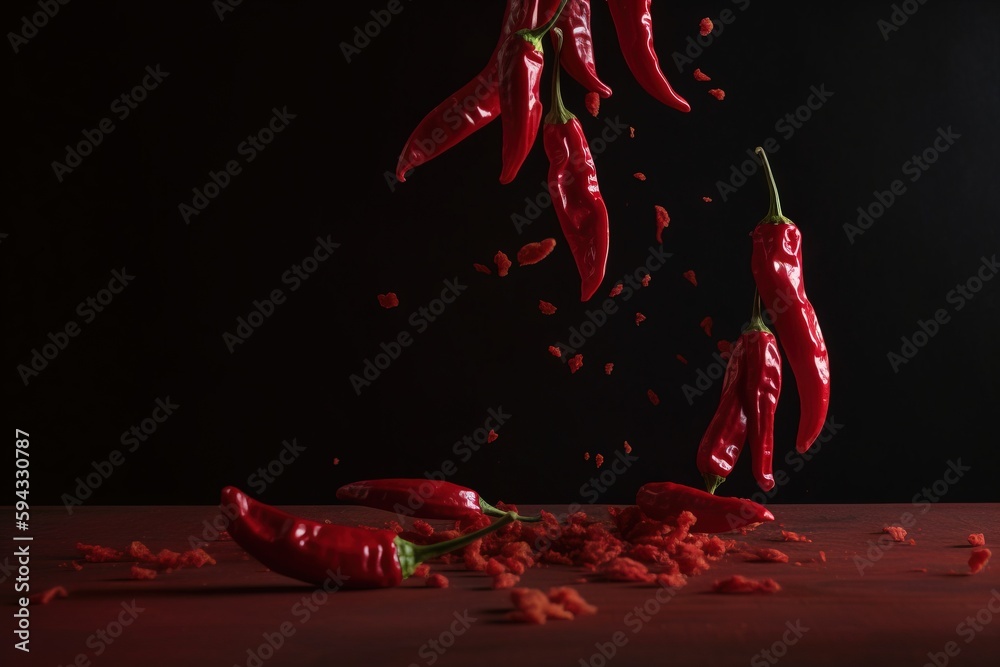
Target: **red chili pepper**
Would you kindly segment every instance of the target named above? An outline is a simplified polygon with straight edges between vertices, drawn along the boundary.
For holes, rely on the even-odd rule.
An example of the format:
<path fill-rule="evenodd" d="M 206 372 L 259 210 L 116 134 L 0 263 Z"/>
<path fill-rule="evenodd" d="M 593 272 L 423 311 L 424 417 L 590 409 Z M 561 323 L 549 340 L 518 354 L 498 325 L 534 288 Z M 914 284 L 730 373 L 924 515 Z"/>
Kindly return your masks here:
<path fill-rule="evenodd" d="M 558 19 L 556 25 L 563 33 L 569 48 L 563 48 L 560 57 L 560 63 L 572 77 L 586 89 L 607 99 L 612 93 L 611 89 L 598 78 L 595 65 L 591 27 L 591 0 L 569 0 Z M 557 39 L 553 33 L 553 43 Z"/>
<path fill-rule="evenodd" d="M 830 394 L 830 373 L 828 352 L 814 308 L 806 295 L 802 262 L 802 237 L 797 225 L 781 213 L 780 201 L 765 151 L 757 146 L 756 153 L 762 159 L 770 197 L 769 213 L 757 225 L 751 235 L 753 239 L 752 270 L 761 299 L 775 314 L 773 319 L 780 343 L 786 354 L 795 378 L 800 400 L 800 418 L 796 440 L 796 450 L 806 452 L 823 430 L 828 410 Z"/>
<path fill-rule="evenodd" d="M 772 489 L 775 484 L 772 467 L 774 444 L 774 420 L 781 389 L 781 358 L 775 337 L 763 322 L 760 309 L 760 298 L 758 293 L 755 297 L 753 313 L 749 324 L 741 336 L 745 349 L 745 369 L 746 377 L 743 400 L 747 417 L 747 434 L 752 456 L 753 474 L 759 486 L 766 491 Z"/>
<path fill-rule="evenodd" d="M 670 482 L 655 482 L 646 484 L 639 489 L 636 499 L 636 503 L 644 514 L 651 518 L 661 521 L 674 521 L 682 511 L 690 511 L 697 519 L 693 528 L 694 532 L 719 533 L 752 526 L 760 523 L 774 520 L 773 514 L 765 507 L 748 499 L 717 496 L 695 488 Z"/>
<path fill-rule="evenodd" d="M 709 493 L 714 493 L 717 487 L 726 479 L 733 469 L 745 443 L 747 435 L 747 417 L 743 402 L 746 372 L 744 339 L 741 335 L 734 346 L 728 360 L 725 372 L 719 405 L 700 442 L 696 459 L 697 468 L 702 475 Z"/>
<path fill-rule="evenodd" d="M 640 85 L 652 96 L 667 105 L 682 112 L 690 112 L 690 104 L 674 91 L 662 71 L 653 43 L 653 30 L 650 10 L 651 0 L 608 0 L 608 4 L 626 63 Z"/>
<path fill-rule="evenodd" d="M 608 212 L 598 185 L 596 167 L 580 122 L 562 103 L 558 66 L 553 75 L 552 108 L 545 118 L 543 133 L 544 149 L 549 160 L 548 183 L 553 205 L 562 230 L 575 261 L 581 280 L 581 301 L 589 301 L 604 279 L 609 247 L 609 221 Z"/>
<path fill-rule="evenodd" d="M 370 507 L 392 511 L 414 517 L 447 520 L 458 520 L 481 514 L 498 517 L 506 516 L 506 512 L 498 509 L 485 501 L 473 490 L 447 481 L 416 478 L 390 478 L 355 482 L 340 487 L 335 494 L 338 499 Z M 540 517 L 519 517 L 523 521 L 539 521 Z"/>
<path fill-rule="evenodd" d="M 228 531 L 236 543 L 272 571 L 317 586 L 325 585 L 335 576 L 343 579 L 342 587 L 353 589 L 397 586 L 412 573 L 419 563 L 464 547 L 518 518 L 513 511 L 487 527 L 451 540 L 427 545 L 417 545 L 400 538 L 392 531 L 332 524 L 301 518 L 255 500 L 231 485 L 222 490 L 221 504 L 229 518 Z"/>
<path fill-rule="evenodd" d="M 519 30 L 508 37 L 501 46 L 497 55 L 501 117 L 503 129 L 503 160 L 500 182 L 505 185 L 513 180 L 534 144 L 542 119 L 542 104 L 539 93 L 544 61 L 543 37 L 551 30 L 568 0 L 561 0 L 558 11 L 543 25 L 535 28 Z"/>

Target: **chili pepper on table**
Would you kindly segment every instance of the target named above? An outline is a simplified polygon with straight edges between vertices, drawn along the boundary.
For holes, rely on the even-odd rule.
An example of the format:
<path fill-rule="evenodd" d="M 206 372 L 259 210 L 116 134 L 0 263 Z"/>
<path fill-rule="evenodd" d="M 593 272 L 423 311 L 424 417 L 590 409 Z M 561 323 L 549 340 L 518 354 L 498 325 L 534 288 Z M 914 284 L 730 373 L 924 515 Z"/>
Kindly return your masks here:
<path fill-rule="evenodd" d="M 567 46 L 562 48 L 559 60 L 561 64 L 572 77 L 586 89 L 599 95 L 603 98 L 609 98 L 612 92 L 610 88 L 597 77 L 595 65 L 591 24 L 591 0 L 569 0 L 558 19 L 556 25 L 563 33 Z M 553 42 L 555 43 L 555 33 L 553 33 Z"/>
<path fill-rule="evenodd" d="M 481 515 L 504 517 L 508 513 L 489 504 L 474 490 L 449 482 L 441 480 L 398 478 L 357 481 L 340 487 L 335 494 L 338 499 L 353 502 L 360 505 L 401 513 L 414 517 L 445 520 L 459 520 Z M 529 522 L 540 521 L 542 517 L 530 517 L 518 516 L 519 520 Z"/>
<path fill-rule="evenodd" d="M 549 161 L 548 184 L 553 205 L 562 230 L 575 261 L 581 280 L 581 301 L 589 300 L 603 281 L 609 248 L 609 221 L 608 212 L 599 188 L 594 161 L 581 125 L 577 117 L 566 109 L 562 99 L 560 85 L 560 69 L 558 65 L 553 75 L 551 109 L 545 118 L 543 133 L 544 148 Z M 557 43 L 562 48 L 561 38 Z M 562 33 L 555 33 L 558 39 Z"/>
<path fill-rule="evenodd" d="M 744 398 L 746 379 L 745 339 L 742 334 L 731 349 L 724 376 L 719 404 L 700 442 L 696 459 L 696 464 L 704 479 L 709 493 L 713 493 L 732 471 L 746 441 L 748 426 L 747 412 L 744 407 Z"/>
<path fill-rule="evenodd" d="M 751 449 L 754 476 L 759 486 L 766 492 L 775 486 L 772 465 L 774 446 L 774 420 L 781 389 L 781 357 L 775 337 L 762 319 L 759 294 L 755 294 L 753 313 L 750 322 L 741 337 L 745 342 L 745 368 L 746 375 L 744 401 L 747 418 L 748 441 Z"/>
<path fill-rule="evenodd" d="M 755 151 L 762 160 L 770 198 L 769 212 L 756 226 L 751 234 L 753 241 L 752 270 L 761 299 L 775 314 L 773 320 L 781 346 L 785 352 L 795 378 L 800 400 L 800 419 L 796 439 L 796 450 L 806 452 L 823 429 L 828 410 L 830 394 L 830 373 L 828 352 L 814 307 L 806 296 L 802 257 L 802 237 L 798 226 L 782 214 L 778 193 L 765 151 L 758 146 Z"/>
<path fill-rule="evenodd" d="M 636 497 L 636 504 L 646 516 L 661 521 L 674 521 L 681 512 L 689 511 L 697 518 L 692 532 L 719 533 L 752 526 L 765 522 L 775 520 L 773 514 L 765 507 L 748 499 L 718 496 L 699 489 L 671 482 L 654 482 L 643 485 L 639 490 Z"/>
<path fill-rule="evenodd" d="M 608 0 L 608 4 L 616 30 L 623 55 L 630 70 L 640 85 L 652 96 L 668 106 L 683 112 L 690 112 L 690 106 L 686 100 L 676 93 L 663 73 L 653 43 L 652 19 L 650 10 L 651 0 Z"/>
<path fill-rule="evenodd" d="M 489 526 L 454 539 L 427 545 L 417 545 L 399 538 L 393 531 L 331 524 L 298 517 L 253 499 L 235 487 L 229 486 L 222 490 L 221 505 L 235 515 L 230 517 L 227 528 L 234 541 L 250 555 L 274 572 L 317 586 L 322 586 L 334 575 L 343 578 L 343 588 L 358 589 L 396 586 L 411 575 L 418 564 L 464 547 L 518 518 L 514 512 L 508 513 Z"/>
<path fill-rule="evenodd" d="M 502 146 L 502 167 L 500 182 L 505 185 L 513 180 L 534 144 L 542 119 L 542 105 L 539 94 L 544 61 L 544 50 L 542 39 L 553 28 L 568 0 L 562 0 L 556 12 L 545 24 L 535 28 L 519 30 L 508 37 L 501 46 L 497 56 L 499 78 L 500 110 L 503 129 Z"/>

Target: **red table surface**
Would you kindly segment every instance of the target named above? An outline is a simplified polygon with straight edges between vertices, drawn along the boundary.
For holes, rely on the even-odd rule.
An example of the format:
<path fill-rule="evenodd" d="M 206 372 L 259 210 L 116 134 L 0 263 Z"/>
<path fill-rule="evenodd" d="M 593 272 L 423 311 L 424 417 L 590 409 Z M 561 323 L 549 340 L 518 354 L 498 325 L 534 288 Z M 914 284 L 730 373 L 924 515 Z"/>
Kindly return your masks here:
<path fill-rule="evenodd" d="M 414 577 L 398 588 L 313 595 L 318 590 L 265 570 L 230 540 L 207 545 L 218 564 L 161 574 L 152 582 L 129 579 L 130 563 L 86 563 L 80 572 L 64 566 L 78 557 L 77 541 L 122 549 L 135 539 L 154 549 L 187 550 L 190 536 L 202 537 L 206 522 L 219 514 L 215 507 L 78 507 L 71 516 L 61 507 L 32 508 L 30 582 L 32 594 L 61 584 L 70 595 L 30 608 L 30 655 L 14 649 L 15 573 L 4 569 L 4 665 L 244 665 L 441 665 L 445 666 L 760 665 L 1000 665 L 1000 557 L 978 574 L 969 574 L 969 533 L 985 532 L 988 547 L 1000 537 L 1000 504 L 882 505 L 771 505 L 778 521 L 737 538 L 754 547 L 775 547 L 790 555 L 790 563 L 752 563 L 730 553 L 671 597 L 654 585 L 577 582 L 584 570 L 561 566 L 531 567 L 518 585 L 541 588 L 569 584 L 600 609 L 596 615 L 532 626 L 508 621 L 510 592 L 490 590 L 491 578 L 458 566 L 432 565 L 450 579 L 450 588 L 433 590 Z M 394 514 L 347 506 L 287 507 L 294 514 L 341 523 L 383 525 Z M 734 574 L 777 579 L 783 590 L 773 595 L 714 594 L 713 581 Z M 909 534 L 917 543 L 878 547 L 882 526 L 908 520 L 913 517 Z M 811 543 L 782 541 L 781 527 L 811 537 Z M 828 561 L 795 565 L 793 561 L 817 558 L 822 549 Z M 590 516 L 607 517 L 605 506 L 587 507 Z M 862 575 L 856 557 L 869 559 Z M 546 506 L 558 516 L 566 508 Z M 521 506 L 525 514 L 540 507 Z"/>

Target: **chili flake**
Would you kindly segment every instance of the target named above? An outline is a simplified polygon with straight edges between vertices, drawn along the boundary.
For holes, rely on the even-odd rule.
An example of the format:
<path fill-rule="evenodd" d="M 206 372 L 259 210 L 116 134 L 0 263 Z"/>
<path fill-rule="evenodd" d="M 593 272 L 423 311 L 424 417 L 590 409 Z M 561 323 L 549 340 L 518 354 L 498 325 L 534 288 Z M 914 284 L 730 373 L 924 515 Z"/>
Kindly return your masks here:
<path fill-rule="evenodd" d="M 598 115 L 600 106 L 600 98 L 598 94 L 594 92 L 588 92 L 585 96 L 585 104 L 586 108 L 591 115 L 595 117 Z"/>
<path fill-rule="evenodd" d="M 706 335 L 711 336 L 713 321 L 712 317 L 708 316 L 703 319 L 700 323 L 701 328 L 705 331 Z"/>
<path fill-rule="evenodd" d="M 718 593 L 774 593 L 781 590 L 779 585 L 774 579 L 768 578 L 757 580 L 752 579 L 738 575 L 734 575 L 728 578 L 714 582 L 712 590 Z"/>
<path fill-rule="evenodd" d="M 425 581 L 426 586 L 436 588 L 447 588 L 449 585 L 449 581 L 447 577 L 441 574 L 432 574 Z"/>
<path fill-rule="evenodd" d="M 812 542 L 812 540 L 805 536 L 791 531 L 782 530 L 781 534 L 784 541 L 793 542 Z"/>
<path fill-rule="evenodd" d="M 659 405 L 660 401 L 658 395 L 651 389 L 647 389 L 647 396 L 651 404 L 655 406 Z"/>
<path fill-rule="evenodd" d="M 584 459 L 585 461 L 589 461 L 590 457 L 590 453 L 589 452 L 585 452 L 584 455 Z"/>
<path fill-rule="evenodd" d="M 382 307 L 387 309 L 399 306 L 399 301 L 397 296 L 393 291 L 385 294 L 380 294 L 377 296 L 379 303 Z"/>
<path fill-rule="evenodd" d="M 685 357 L 677 353 L 676 358 L 676 359 L 683 364 L 687 365 L 689 363 L 688 362 Z"/>
<path fill-rule="evenodd" d="M 548 348 L 549 353 L 553 356 L 561 358 L 562 354 L 562 350 L 557 346 L 551 344 Z"/>
<path fill-rule="evenodd" d="M 702 198 L 705 203 L 710 203 L 712 202 L 712 198 L 707 196 L 703 196 Z"/>
<path fill-rule="evenodd" d="M 711 89 L 707 92 L 721 102 L 725 97 L 725 93 L 723 89 L 715 88 L 716 89 Z"/>
<path fill-rule="evenodd" d="M 502 251 L 498 251 L 494 257 L 494 261 L 498 269 L 498 276 L 503 277 L 507 276 L 510 268 L 512 264 L 507 255 Z"/>
<path fill-rule="evenodd" d="M 569 366 L 572 374 L 574 373 L 582 367 L 583 363 L 583 354 L 578 354 L 569 359 Z"/>
<path fill-rule="evenodd" d="M 551 315 L 555 313 L 557 309 L 552 303 L 543 300 L 539 300 L 538 308 L 541 313 L 547 315 Z"/>
<path fill-rule="evenodd" d="M 635 134 L 635 128 L 631 126 L 629 128 L 629 132 L 630 138 L 633 138 L 634 140 Z"/>
<path fill-rule="evenodd" d="M 492 275 L 492 270 L 488 267 L 482 264 L 478 263 L 473 263 L 473 266 L 476 271 L 489 275 Z"/>
<path fill-rule="evenodd" d="M 723 339 L 717 342 L 717 347 L 722 356 L 726 358 L 731 355 L 733 344 L 729 341 Z"/>
<path fill-rule="evenodd" d="M 647 273 L 648 274 L 645 274 L 641 280 L 641 283 L 643 287 L 648 287 L 650 283 L 651 279 L 651 274 Z"/>
<path fill-rule="evenodd" d="M 605 364 L 604 370 L 606 375 L 610 375 L 612 373 L 614 366 L 614 364 L 609 362 Z"/>
<path fill-rule="evenodd" d="M 623 448 L 626 454 L 627 454 L 631 453 L 632 449 L 631 445 L 627 442 L 629 441 L 624 441 L 624 443 Z"/>
<path fill-rule="evenodd" d="M 47 604 L 57 597 L 62 598 L 68 597 L 68 592 L 63 586 L 56 586 L 29 596 L 29 604 Z"/>
<path fill-rule="evenodd" d="M 595 459 L 596 467 L 599 468 L 603 465 L 604 459 L 603 455 L 598 453 L 597 455 L 596 453 Z"/>
<path fill-rule="evenodd" d="M 993 554 L 990 549 L 983 547 L 981 548 L 976 548 L 973 550 L 969 560 L 970 573 L 975 574 L 984 569 Z"/>
<path fill-rule="evenodd" d="M 156 570 L 140 567 L 137 565 L 132 565 L 130 572 L 130 578 L 137 580 L 152 580 L 156 578 L 157 574 Z"/>
<path fill-rule="evenodd" d="M 637 172 L 632 175 L 638 180 L 643 181 L 647 180 L 647 179 L 644 173 L 640 172 Z"/>
<path fill-rule="evenodd" d="M 712 79 L 708 75 L 704 74 L 700 68 L 694 70 L 693 76 L 695 80 L 702 81 L 709 81 Z"/>
<path fill-rule="evenodd" d="M 529 265 L 537 263 L 549 255 L 556 246 L 556 240 L 553 238 L 546 238 L 541 241 L 526 244 L 517 252 L 517 258 L 519 266 Z"/>
<path fill-rule="evenodd" d="M 985 537 L 983 533 L 976 533 L 968 535 L 968 540 L 969 544 L 975 547 L 981 546 L 985 546 Z"/>
<path fill-rule="evenodd" d="M 657 227 L 656 234 L 656 238 L 657 242 L 662 243 L 662 231 L 669 226 L 670 220 L 669 214 L 663 206 L 659 205 L 655 205 L 654 207 L 656 215 L 656 223 Z"/>
<path fill-rule="evenodd" d="M 490 430 L 487 436 L 487 443 L 491 443 L 497 440 L 498 439 L 498 435 L 494 429 L 490 429 Z"/>
<path fill-rule="evenodd" d="M 685 279 L 689 281 L 692 285 L 697 286 L 698 284 L 696 275 L 693 270 L 688 270 L 682 274 Z"/>
<path fill-rule="evenodd" d="M 335 465 L 336 466 L 340 464 L 340 459 L 336 457 L 333 460 L 333 465 Z"/>
<path fill-rule="evenodd" d="M 614 297 L 618 295 L 622 292 L 623 288 L 623 283 L 617 283 L 612 288 L 609 293 L 609 297 Z"/>
<path fill-rule="evenodd" d="M 646 318 L 641 312 L 637 312 L 635 315 L 635 322 L 637 326 L 641 324 Z"/>
<path fill-rule="evenodd" d="M 902 526 L 884 526 L 882 532 L 890 535 L 895 542 L 904 542 L 907 532 Z"/>
<path fill-rule="evenodd" d="M 706 36 L 711 33 L 714 28 L 713 21 L 707 17 L 702 19 L 699 24 L 699 34 L 702 36 Z"/>

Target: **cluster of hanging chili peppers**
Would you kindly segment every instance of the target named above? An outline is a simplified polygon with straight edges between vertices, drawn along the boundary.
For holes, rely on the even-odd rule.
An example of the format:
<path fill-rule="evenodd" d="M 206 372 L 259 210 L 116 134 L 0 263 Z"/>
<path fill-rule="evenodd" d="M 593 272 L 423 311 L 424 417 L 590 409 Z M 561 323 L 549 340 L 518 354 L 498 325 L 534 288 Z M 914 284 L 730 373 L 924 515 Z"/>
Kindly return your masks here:
<path fill-rule="evenodd" d="M 766 153 L 759 146 L 755 153 L 761 158 L 769 192 L 769 212 L 752 231 L 753 247 L 751 266 L 757 289 L 751 319 L 730 351 L 718 407 L 699 445 L 696 463 L 711 494 L 731 473 L 745 443 L 749 440 L 752 456 L 753 473 L 759 486 L 767 492 L 775 486 L 772 468 L 775 414 L 781 389 L 782 366 L 778 343 L 784 351 L 794 374 L 800 401 L 800 418 L 796 440 L 796 451 L 806 452 L 822 431 L 827 416 L 830 394 L 829 356 L 816 313 L 805 292 L 802 258 L 801 234 L 797 226 L 781 212 L 780 200 Z M 778 334 L 778 339 L 764 323 L 761 310 L 761 300 L 767 305 Z"/>

